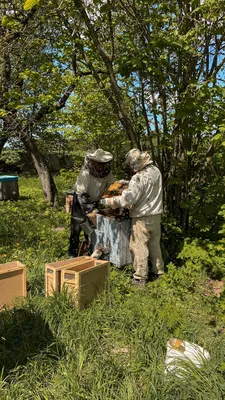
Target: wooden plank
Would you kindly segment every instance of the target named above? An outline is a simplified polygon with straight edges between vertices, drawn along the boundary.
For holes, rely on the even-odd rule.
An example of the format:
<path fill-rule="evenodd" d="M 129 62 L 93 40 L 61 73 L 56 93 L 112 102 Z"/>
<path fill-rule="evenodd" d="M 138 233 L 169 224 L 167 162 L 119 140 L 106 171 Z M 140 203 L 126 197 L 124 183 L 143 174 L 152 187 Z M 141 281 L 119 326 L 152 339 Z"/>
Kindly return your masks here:
<path fill-rule="evenodd" d="M 81 271 L 79 274 L 79 286 L 78 297 L 79 295 L 78 302 L 80 308 L 85 308 L 90 305 L 91 301 L 99 294 L 108 289 L 109 275 L 108 269 L 109 263 L 105 263 L 104 265 L 101 264 L 87 270 Z"/>
<path fill-rule="evenodd" d="M 17 298 L 24 297 L 26 296 L 26 266 L 18 261 L 8 263 L 0 264 L 0 309 L 6 306 L 12 306 Z"/>
<path fill-rule="evenodd" d="M 79 256 L 81 257 L 72 258 L 51 263 L 46 263 L 46 267 L 52 268 L 56 270 L 60 270 L 62 266 L 74 266 L 72 265 L 79 263 L 77 262 L 85 261 L 91 259 L 91 257 L 85 256 Z"/>

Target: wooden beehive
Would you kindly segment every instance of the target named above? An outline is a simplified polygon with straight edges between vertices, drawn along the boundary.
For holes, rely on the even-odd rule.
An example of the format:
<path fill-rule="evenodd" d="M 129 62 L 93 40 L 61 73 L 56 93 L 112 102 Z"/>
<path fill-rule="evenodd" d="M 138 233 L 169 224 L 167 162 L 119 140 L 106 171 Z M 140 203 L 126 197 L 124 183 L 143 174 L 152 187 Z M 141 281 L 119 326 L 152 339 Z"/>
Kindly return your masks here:
<path fill-rule="evenodd" d="M 71 259 L 63 260 L 51 263 L 46 263 L 45 268 L 45 290 L 46 296 L 52 296 L 54 292 L 55 291 L 59 292 L 61 287 L 61 270 L 70 268 L 82 262 L 86 261 L 90 259 L 91 258 L 86 256 L 82 256 L 80 257 L 73 258 Z"/>
<path fill-rule="evenodd" d="M 20 297 L 26 297 L 26 269 L 24 265 L 18 261 L 8 262 L 9 263 L 0 264 L 0 309 L 6 306 L 12 306 L 16 299 Z"/>
<path fill-rule="evenodd" d="M 97 214 L 97 220 L 95 234 L 92 238 L 92 242 L 93 250 L 99 249 L 103 249 L 108 250 L 108 258 L 110 262 L 119 268 L 132 263 L 132 258 L 129 244 L 131 229 L 131 218 L 119 219 L 115 219 L 101 215 Z"/>
<path fill-rule="evenodd" d="M 0 176 L 0 200 L 18 200 L 19 196 L 18 180 L 18 176 L 13 176 L 4 175 Z"/>
<path fill-rule="evenodd" d="M 70 294 L 74 297 L 75 303 L 79 308 L 86 308 L 96 296 L 98 294 L 104 291 L 108 291 L 109 285 L 109 280 L 110 264 L 108 261 L 92 259 L 91 260 L 81 263 L 73 267 L 66 269 L 62 270 L 62 275 L 61 286 L 67 289 Z"/>

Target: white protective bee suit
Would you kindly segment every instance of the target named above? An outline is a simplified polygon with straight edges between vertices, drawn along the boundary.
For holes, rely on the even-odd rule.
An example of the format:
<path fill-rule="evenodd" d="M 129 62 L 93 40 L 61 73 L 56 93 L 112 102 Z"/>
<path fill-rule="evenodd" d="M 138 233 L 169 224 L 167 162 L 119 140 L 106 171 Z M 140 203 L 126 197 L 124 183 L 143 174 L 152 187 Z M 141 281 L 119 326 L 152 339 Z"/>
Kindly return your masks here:
<path fill-rule="evenodd" d="M 112 154 L 102 149 L 98 149 L 92 153 L 88 153 L 85 158 L 84 165 L 81 170 L 74 187 L 74 191 L 71 215 L 71 226 L 70 243 L 68 253 L 70 257 L 76 257 L 78 254 L 79 240 L 81 229 L 80 223 L 86 220 L 86 215 L 96 207 L 97 203 L 114 180 L 114 178 L 111 169 L 110 163 L 113 157 Z M 104 168 L 100 171 L 97 171 L 92 161 L 104 164 Z"/>
<path fill-rule="evenodd" d="M 161 253 L 160 243 L 161 231 L 161 215 L 163 211 L 162 190 L 162 175 L 158 168 L 154 166 L 150 156 L 147 152 L 142 152 L 137 149 L 132 149 L 126 156 L 126 163 L 132 170 L 135 173 L 129 183 L 128 189 L 124 190 L 121 196 L 105 199 L 105 204 L 112 208 L 129 208 L 132 221 L 132 228 L 130 242 L 130 248 L 133 258 L 134 272 L 134 278 L 140 280 L 147 280 L 148 276 L 148 258 L 150 257 L 153 273 L 159 275 L 164 274 L 164 265 Z"/>

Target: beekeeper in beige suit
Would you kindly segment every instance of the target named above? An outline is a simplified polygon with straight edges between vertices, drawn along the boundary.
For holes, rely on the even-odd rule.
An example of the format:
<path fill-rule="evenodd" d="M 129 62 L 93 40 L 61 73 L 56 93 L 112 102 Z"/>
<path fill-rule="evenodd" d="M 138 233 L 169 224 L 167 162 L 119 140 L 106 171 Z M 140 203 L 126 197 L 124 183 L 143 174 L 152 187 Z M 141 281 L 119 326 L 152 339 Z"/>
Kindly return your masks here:
<path fill-rule="evenodd" d="M 137 149 L 132 149 L 126 155 L 125 165 L 129 167 L 133 174 L 132 178 L 127 189 L 123 191 L 122 195 L 117 197 L 103 199 L 99 202 L 105 206 L 113 208 L 129 208 L 130 217 L 132 218 L 132 229 L 130 241 L 130 249 L 133 257 L 134 273 L 132 282 L 135 284 L 145 284 L 148 278 L 148 257 L 150 257 L 152 266 L 151 272 L 157 276 L 164 274 L 164 265 L 162 257 L 160 245 L 161 229 L 161 215 L 163 211 L 162 192 L 162 176 L 158 168 L 154 166 L 150 156 L 147 152 L 142 152 Z"/>

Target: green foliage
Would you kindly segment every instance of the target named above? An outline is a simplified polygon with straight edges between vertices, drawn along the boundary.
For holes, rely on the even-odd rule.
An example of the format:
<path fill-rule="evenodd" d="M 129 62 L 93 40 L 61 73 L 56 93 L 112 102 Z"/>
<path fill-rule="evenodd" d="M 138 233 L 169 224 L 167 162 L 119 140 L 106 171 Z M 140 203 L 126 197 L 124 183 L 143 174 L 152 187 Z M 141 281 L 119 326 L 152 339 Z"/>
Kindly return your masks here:
<path fill-rule="evenodd" d="M 183 246 L 184 239 L 184 235 L 181 228 L 179 227 L 174 219 L 170 217 L 163 216 L 162 221 L 162 237 L 161 241 L 162 245 L 163 257 L 166 261 L 167 262 L 173 261 L 174 262 L 177 258 L 177 256 L 181 250 Z"/>
<path fill-rule="evenodd" d="M 225 275 L 225 244 L 224 239 L 220 240 L 216 242 L 211 242 L 206 240 L 194 239 L 185 239 L 183 250 L 179 253 L 178 257 L 190 270 L 205 271 L 213 277 L 213 278 L 220 279 Z"/>
<path fill-rule="evenodd" d="M 22 151 L 23 150 L 9 149 L 4 149 L 0 156 L 0 161 L 4 161 L 7 165 L 15 165 L 18 167 L 20 167 L 20 154 Z"/>
<path fill-rule="evenodd" d="M 71 170 L 61 169 L 59 174 L 56 178 L 57 186 L 59 186 L 61 192 L 62 190 L 64 191 L 68 190 L 73 189 L 75 182 L 79 172 L 78 168 L 77 171 Z"/>
<path fill-rule="evenodd" d="M 64 203 L 62 208 L 56 209 L 52 208 L 50 204 L 46 203 L 42 198 L 42 193 L 41 188 L 37 186 L 37 178 L 29 178 L 29 185 L 26 184 L 26 178 L 19 178 L 19 187 L 21 200 L 14 202 L 8 201 L 4 202 L 0 202 L 0 244 L 0 262 L 5 262 L 13 260 L 18 260 L 26 264 L 28 269 L 28 286 L 36 290 L 43 291 L 43 280 L 44 264 L 46 259 L 53 260 L 66 256 L 67 251 L 69 231 L 68 229 L 69 223 L 69 218 L 65 213 Z M 59 226 L 64 229 L 56 230 Z M 65 194 L 64 199 L 65 204 Z"/>
<path fill-rule="evenodd" d="M 64 115 L 62 117 L 67 125 L 63 127 L 65 138 L 70 141 L 72 149 L 78 154 L 78 150 L 84 154 L 88 150 L 100 147 L 105 148 L 114 154 L 114 163 L 116 168 L 120 167 L 124 154 L 124 150 L 128 142 L 120 124 L 118 122 L 118 118 L 112 110 L 104 95 L 99 90 L 93 77 L 83 77 L 82 81 L 78 82 L 76 87 L 77 89 L 76 93 L 71 97 L 71 101 L 68 107 L 68 112 Z"/>
<path fill-rule="evenodd" d="M 40 0 L 26 0 L 24 3 L 24 9 L 25 11 L 29 11 L 31 9 L 35 6 L 39 4 L 40 2 Z"/>
<path fill-rule="evenodd" d="M 12 30 L 17 30 L 21 28 L 21 24 L 12 16 L 6 15 L 2 18 L 1 23 L 2 27 L 6 27 L 10 29 L 10 30 L 14 29 Z"/>
<path fill-rule="evenodd" d="M 225 274 L 225 242 L 224 238 L 225 232 L 225 205 L 220 206 L 220 210 L 218 213 L 219 204 L 225 200 L 221 197 L 220 192 L 217 192 L 218 196 L 218 203 L 211 204 L 212 199 L 211 192 L 214 193 L 213 186 L 208 191 L 208 199 L 205 200 L 205 206 L 203 206 L 197 211 L 196 209 L 192 222 L 195 222 L 192 232 L 192 237 L 185 239 L 183 248 L 177 255 L 177 261 L 182 260 L 183 263 L 192 270 L 206 271 L 214 278 L 222 278 Z M 221 193 L 223 192 L 223 188 L 221 188 Z M 218 183 L 216 187 L 218 190 Z"/>

